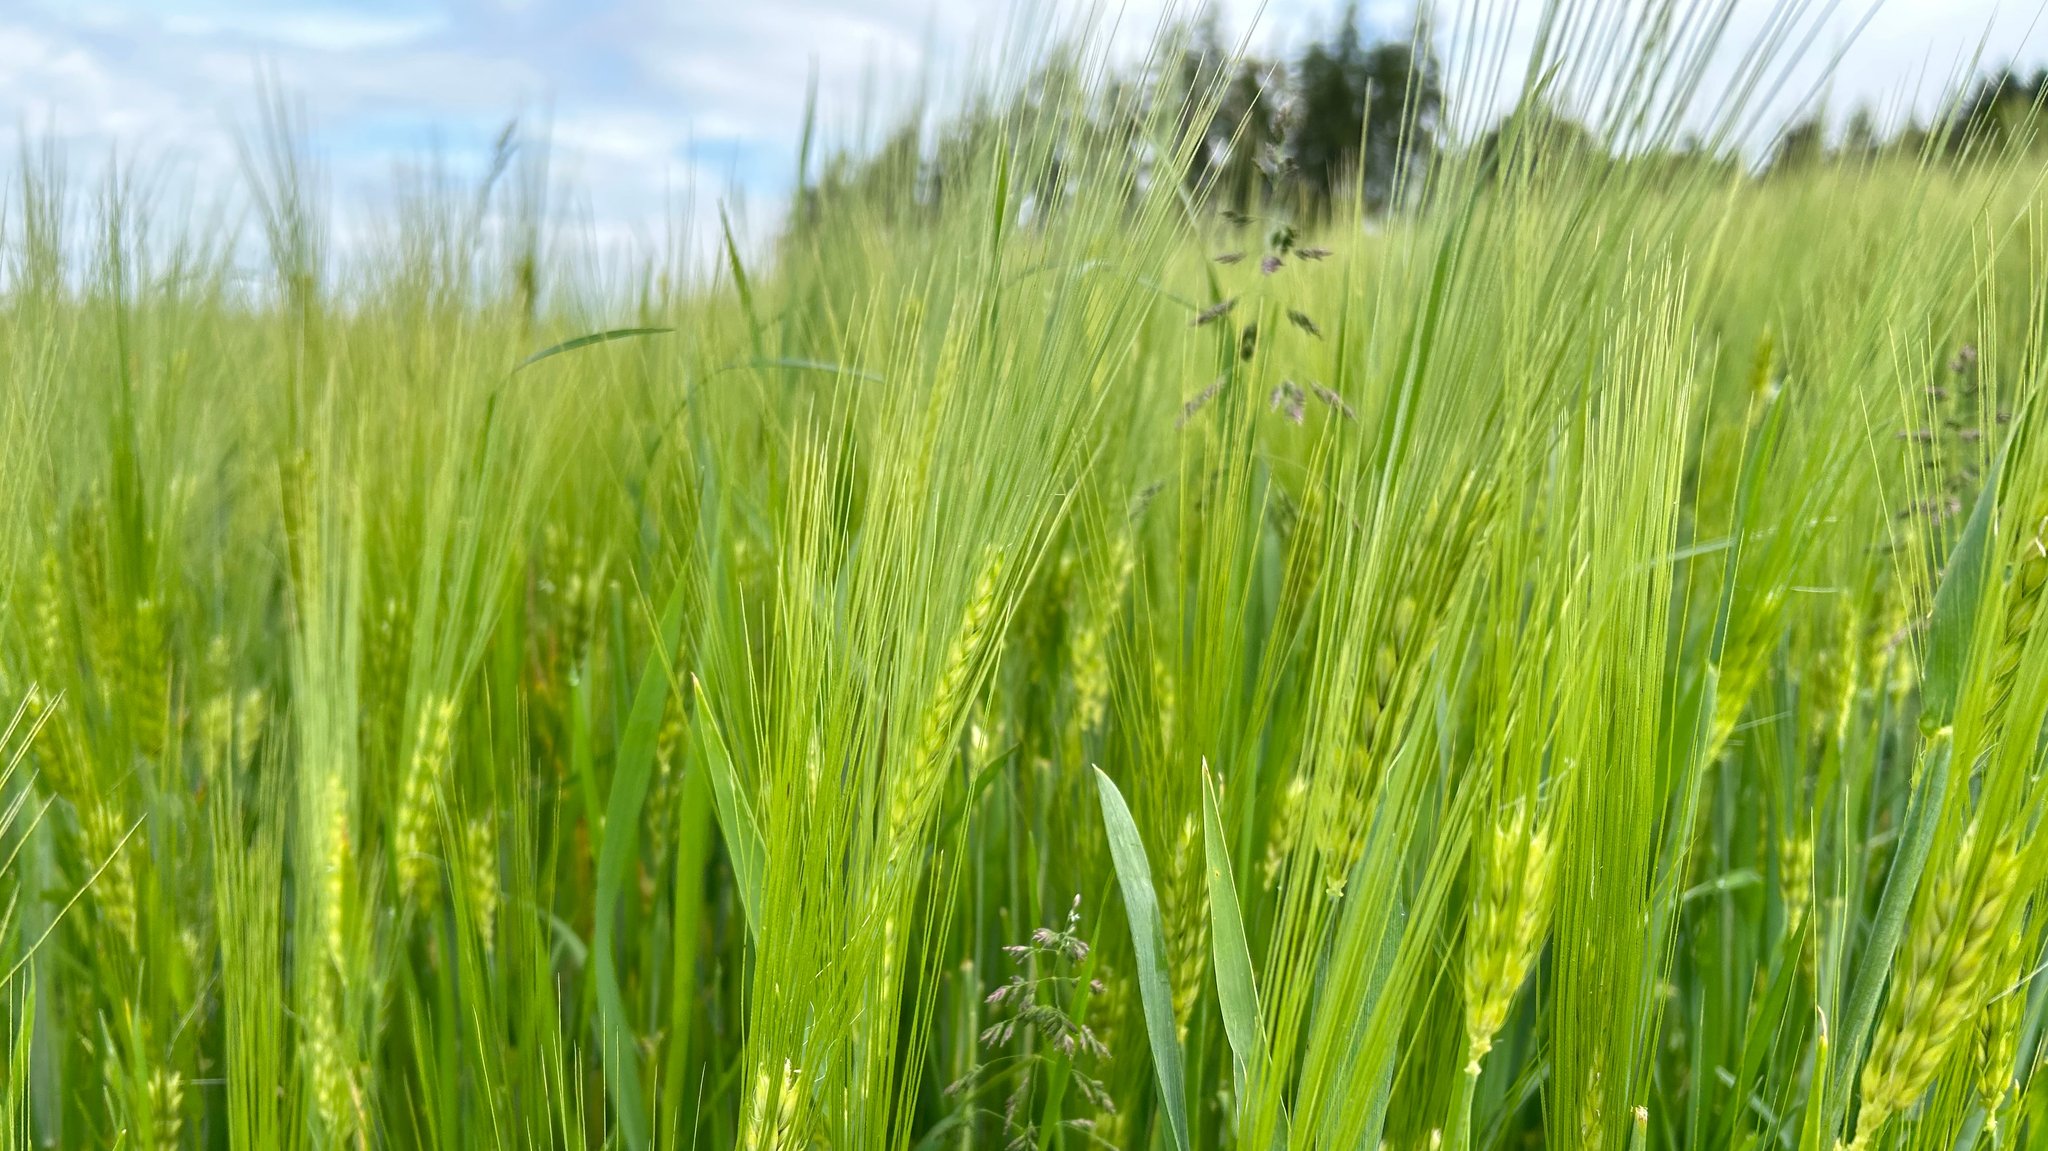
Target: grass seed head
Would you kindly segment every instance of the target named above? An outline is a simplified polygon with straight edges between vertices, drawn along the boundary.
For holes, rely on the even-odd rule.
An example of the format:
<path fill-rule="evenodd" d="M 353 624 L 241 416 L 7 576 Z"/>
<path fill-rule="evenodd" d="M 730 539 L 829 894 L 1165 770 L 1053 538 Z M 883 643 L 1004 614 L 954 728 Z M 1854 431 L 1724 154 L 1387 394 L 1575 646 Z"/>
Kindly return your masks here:
<path fill-rule="evenodd" d="M 1343 898 L 1350 874 L 1363 854 L 1368 793 L 1373 762 L 1369 747 L 1362 743 L 1353 743 L 1345 757 L 1343 771 L 1327 773 L 1316 789 L 1322 792 L 1311 805 L 1316 814 L 1315 836 L 1325 895 L 1333 901 Z"/>
<path fill-rule="evenodd" d="M 1976 1021 L 1971 1054 L 1974 1086 L 1979 1106 L 1984 1110 L 1986 1130 L 1997 1131 L 1999 1113 L 2014 1087 L 2019 1036 L 2027 1002 L 2027 986 L 2020 945 L 2026 933 L 2010 931 L 1998 962 L 1993 971 L 1994 983 Z"/>
<path fill-rule="evenodd" d="M 395 837 L 397 871 L 402 896 L 409 900 L 431 901 L 434 891 L 437 864 L 433 854 L 438 805 L 449 764 L 455 715 L 453 699 L 430 700 L 422 709 L 412 757 L 402 785 Z"/>
<path fill-rule="evenodd" d="M 489 814 L 469 819 L 464 836 L 464 858 L 468 900 L 478 937 L 482 940 L 487 951 L 493 949 L 494 931 L 499 900 L 497 837 L 494 822 Z"/>
<path fill-rule="evenodd" d="M 776 1085 L 766 1064 L 757 1064 L 745 1124 L 740 1143 L 741 1151 L 763 1151 L 767 1134 L 771 1093 Z"/>
<path fill-rule="evenodd" d="M 1228 378 L 1227 374 L 1217 377 L 1198 394 L 1184 403 L 1175 423 L 1176 430 L 1184 428 L 1194 416 L 1198 413 L 1220 393 Z"/>
<path fill-rule="evenodd" d="M 1548 934 L 1554 892 L 1555 856 L 1549 834 L 1522 804 L 1517 804 L 1494 828 L 1484 847 L 1485 853 L 1468 923 L 1463 983 L 1467 1048 L 1466 1074 L 1477 1074 Z"/>
<path fill-rule="evenodd" d="M 1813 843 L 1810 833 L 1802 832 L 1780 839 L 1779 850 L 1780 887 L 1788 929 L 1803 920 L 1811 904 L 1813 877 Z"/>
<path fill-rule="evenodd" d="M 183 1079 L 177 1071 L 159 1066 L 151 1072 L 149 1082 L 150 1108 L 154 1121 L 154 1147 L 159 1151 L 177 1151 L 182 1146 L 181 1139 L 184 1104 Z"/>
<path fill-rule="evenodd" d="M 134 867 L 129 853 L 134 847 L 127 820 L 104 799 L 91 806 L 85 820 L 85 840 L 93 862 L 104 866 L 93 886 L 93 897 L 102 918 L 119 946 L 131 948 L 137 943 L 137 893 Z"/>
<path fill-rule="evenodd" d="M 1309 386 L 1311 394 L 1348 422 L 1355 422 L 1357 417 L 1351 406 L 1336 392 L 1320 383 L 1311 382 Z"/>
<path fill-rule="evenodd" d="M 331 1145 L 344 1145 L 355 1128 L 355 1091 L 347 1059 L 342 1051 L 342 1040 L 336 1029 L 334 1016 L 338 1011 L 338 1003 L 325 1003 L 306 1024 L 305 1057 L 314 1110 L 321 1126 L 329 1136 Z"/>
<path fill-rule="evenodd" d="M 1986 996 L 1986 974 L 1995 957 L 1997 931 L 2006 926 L 2006 914 L 2019 874 L 2020 857 L 2009 834 L 1985 848 L 1978 848 L 1979 826 L 1974 822 L 1963 836 L 1952 860 L 1938 871 L 1933 884 L 1917 907 L 1902 966 L 1895 970 L 1892 987 L 1859 1082 L 1863 1110 L 1858 1121 L 1859 1140 L 1872 1137 L 1888 1119 L 1912 1106 L 1925 1093 L 1967 1026 L 1975 1021 Z M 1985 857 L 1973 884 L 1980 849 Z"/>
<path fill-rule="evenodd" d="M 1192 813 L 1184 817 L 1174 844 L 1162 904 L 1168 930 L 1169 972 L 1176 1029 L 1183 1042 L 1205 983 L 1209 948 L 1209 910 L 1207 905 L 1206 866 L 1200 824 Z"/>
<path fill-rule="evenodd" d="M 1307 779 L 1298 774 L 1290 777 L 1276 798 L 1265 853 L 1261 865 L 1261 889 L 1269 891 L 1274 888 L 1300 837 L 1308 791 Z"/>
<path fill-rule="evenodd" d="M 1002 551 L 991 546 L 986 548 L 959 627 L 945 655 L 941 673 L 922 715 L 917 742 L 908 761 L 893 777 L 889 805 L 889 850 L 893 858 L 914 841 L 944 782 L 941 777 L 950 744 L 965 713 L 971 681 L 995 617 L 1003 565 Z"/>
<path fill-rule="evenodd" d="M 1235 307 L 1238 301 L 1237 297 L 1231 297 L 1219 301 L 1201 310 L 1190 322 L 1190 327 L 1203 327 L 1220 319 L 1229 314 Z"/>
<path fill-rule="evenodd" d="M 317 906 L 320 939 L 326 960 L 338 974 L 348 972 L 346 949 L 346 922 L 354 863 L 348 792 L 339 775 L 332 775 L 327 780 L 324 797 L 326 820 L 321 856 L 323 863 L 320 885 L 321 897 Z"/>
<path fill-rule="evenodd" d="M 2040 610 L 2044 588 L 2048 588 L 2048 510 L 2034 517 L 2032 528 L 2024 534 L 2005 589 L 2005 610 L 2001 625 L 1999 643 L 1991 663 L 1990 699 L 1987 705 L 1985 747 L 1995 747 L 2001 740 L 2012 693 L 2027 646 L 2027 641 Z"/>
<path fill-rule="evenodd" d="M 1306 411 L 1306 396 L 1302 389 L 1291 380 L 1283 380 L 1273 390 L 1269 399 L 1269 410 L 1280 412 L 1289 422 L 1298 426 L 1304 422 Z"/>
<path fill-rule="evenodd" d="M 1075 722 L 1081 732 L 1097 730 L 1107 715 L 1111 681 L 1108 647 L 1109 627 L 1122 602 L 1136 563 L 1128 532 L 1114 541 L 1108 574 L 1095 593 L 1078 605 L 1082 619 L 1074 629 L 1070 647 L 1071 680 L 1073 685 Z"/>

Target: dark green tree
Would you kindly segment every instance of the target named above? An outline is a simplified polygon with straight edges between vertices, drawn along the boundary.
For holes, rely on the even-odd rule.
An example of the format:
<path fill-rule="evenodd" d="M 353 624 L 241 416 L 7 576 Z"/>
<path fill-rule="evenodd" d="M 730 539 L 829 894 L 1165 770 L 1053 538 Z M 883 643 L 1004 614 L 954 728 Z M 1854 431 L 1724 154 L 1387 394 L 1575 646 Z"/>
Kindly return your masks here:
<path fill-rule="evenodd" d="M 1513 110 L 1482 136 L 1477 146 L 1480 170 L 1488 180 L 1512 179 L 1544 185 L 1562 179 L 1578 179 L 1610 162 L 1609 151 L 1584 124 L 1538 100 Z"/>
<path fill-rule="evenodd" d="M 1810 167 L 1827 159 L 1824 114 L 1816 113 L 1790 124 L 1782 131 L 1774 145 L 1766 167 L 1766 175 L 1779 176 Z"/>
<path fill-rule="evenodd" d="M 1356 1 L 1349 3 L 1328 41 L 1311 42 L 1294 68 L 1292 112 L 1289 125 L 1288 155 L 1311 213 L 1325 212 L 1348 180 L 1360 180 L 1364 200 L 1371 210 L 1384 211 L 1422 175 L 1435 152 L 1443 99 L 1440 67 L 1429 45 L 1428 28 L 1420 24 L 1411 40 L 1367 44 L 1360 34 Z"/>
<path fill-rule="evenodd" d="M 1956 158 L 1995 156 L 2015 147 L 2028 148 L 2039 140 L 2039 117 L 2048 98 L 2048 69 L 2038 70 L 2029 78 L 2008 67 L 1983 76 L 1962 98 L 1950 123 L 1947 144 L 1949 153 Z"/>
<path fill-rule="evenodd" d="M 1884 142 L 1873 111 L 1868 104 L 1859 104 L 1845 126 L 1839 152 L 1844 158 L 1863 160 L 1875 155 L 1882 149 Z"/>
<path fill-rule="evenodd" d="M 1248 214 L 1256 212 L 1271 194 L 1284 137 L 1279 109 L 1285 96 L 1285 73 L 1279 65 L 1251 54 L 1235 55 L 1220 31 L 1213 8 L 1197 22 L 1170 33 L 1168 56 L 1176 61 L 1156 87 L 1161 97 L 1179 109 L 1181 129 L 1194 135 L 1193 153 L 1182 178 L 1190 191 L 1209 193 L 1215 205 Z"/>

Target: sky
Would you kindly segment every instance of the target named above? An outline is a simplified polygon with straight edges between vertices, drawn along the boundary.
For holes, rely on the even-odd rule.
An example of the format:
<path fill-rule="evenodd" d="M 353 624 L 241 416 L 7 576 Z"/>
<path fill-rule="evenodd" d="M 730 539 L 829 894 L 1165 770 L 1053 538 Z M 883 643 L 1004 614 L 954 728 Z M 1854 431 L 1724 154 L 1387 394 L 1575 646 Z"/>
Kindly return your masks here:
<path fill-rule="evenodd" d="M 826 137 L 843 142 L 859 138 L 861 110 L 904 108 L 926 82 L 976 75 L 1015 62 L 1018 39 L 1077 18 L 1069 0 L 1043 0 L 1027 14 L 983 0 L 0 0 L 0 124 L 56 138 L 75 171 L 116 154 L 204 197 L 231 189 L 242 173 L 238 141 L 252 138 L 265 74 L 301 107 L 334 204 L 373 204 L 400 165 L 433 153 L 475 163 L 511 116 L 548 124 L 556 170 L 575 224 L 601 243 L 658 246 L 673 224 L 701 233 L 723 203 L 756 232 L 770 228 L 793 182 L 808 85 L 815 75 Z M 1827 107 L 1929 108 L 1985 42 L 1988 62 L 2043 60 L 2048 31 L 2034 29 L 2044 0 L 1887 0 L 1851 44 L 1848 37 L 1868 0 L 1840 0 L 1844 12 L 1820 30 L 1818 57 L 1849 46 L 1827 86 Z M 1217 0 L 1226 27 L 1251 30 L 1255 47 L 1283 52 L 1329 25 L 1342 0 Z M 1129 0 L 1096 16 L 1113 42 L 1142 45 L 1172 0 Z M 1363 0 L 1361 14 L 1369 33 L 1402 34 L 1410 0 Z M 1770 0 L 1747 0 L 1730 32 L 1736 43 L 1754 35 L 1773 6 Z"/>

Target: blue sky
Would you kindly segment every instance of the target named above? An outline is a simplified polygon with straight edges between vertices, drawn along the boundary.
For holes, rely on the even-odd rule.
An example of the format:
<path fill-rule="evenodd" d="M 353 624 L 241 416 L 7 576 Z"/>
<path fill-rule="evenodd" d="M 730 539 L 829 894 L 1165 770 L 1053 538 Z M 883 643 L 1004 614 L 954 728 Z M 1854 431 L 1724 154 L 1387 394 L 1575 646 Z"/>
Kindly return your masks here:
<path fill-rule="evenodd" d="M 1020 26 L 987 0 L 189 0 L 0 0 L 0 119 L 54 133 L 86 164 L 115 150 L 186 178 L 201 195 L 235 180 L 237 136 L 255 120 L 258 69 L 270 67 L 306 108 L 337 205 L 371 199 L 400 162 L 436 147 L 457 158 L 479 154 L 510 115 L 548 113 L 560 175 L 580 191 L 576 202 L 588 228 L 601 240 L 652 244 L 672 218 L 697 228 L 727 199 L 762 229 L 791 182 L 808 78 L 816 68 L 830 132 L 843 138 L 857 131 L 851 108 L 901 106 L 924 77 L 970 74 L 1003 61 L 988 49 Z M 1867 100 L 1894 111 L 1909 99 L 1927 107 L 1989 29 L 1996 59 L 2048 35 L 2034 31 L 2038 0 L 1889 0 L 1848 54 L 1830 89 L 1831 107 Z M 1230 25 L 1245 28 L 1259 12 L 1255 42 L 1289 45 L 1329 22 L 1339 0 L 1220 0 Z M 1171 0 L 1127 0 L 1114 18 L 1120 39 L 1139 44 Z M 1405 25 L 1406 0 L 1366 0 L 1365 21 L 1386 31 Z M 1749 0 L 1732 34 L 1738 41 L 1762 22 L 1770 0 Z M 1822 32 L 1823 48 L 1840 45 L 1854 20 L 1844 15 Z M 1042 9 L 1021 24 L 1029 31 L 1057 22 Z"/>

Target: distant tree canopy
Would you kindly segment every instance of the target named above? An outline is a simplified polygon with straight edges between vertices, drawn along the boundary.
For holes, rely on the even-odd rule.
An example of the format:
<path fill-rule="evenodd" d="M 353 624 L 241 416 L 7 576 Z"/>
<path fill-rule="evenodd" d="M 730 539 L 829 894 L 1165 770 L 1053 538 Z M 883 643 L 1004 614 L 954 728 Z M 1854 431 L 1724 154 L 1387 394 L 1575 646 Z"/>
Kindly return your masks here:
<path fill-rule="evenodd" d="M 1910 121 L 1887 133 L 1869 108 L 1857 108 L 1833 136 L 1824 110 L 1787 125 L 1756 163 L 1688 141 L 1652 152 L 1616 153 L 1602 136 L 1540 99 L 1509 113 L 1476 140 L 1453 140 L 1446 134 L 1443 72 L 1425 20 L 1386 38 L 1370 37 L 1352 0 L 1325 31 L 1288 58 L 1262 56 L 1230 43 L 1213 10 L 1169 29 L 1150 71 L 1103 76 L 1070 51 L 1055 53 L 1005 97 L 982 92 L 968 107 L 934 126 L 920 107 L 872 150 L 834 155 L 805 177 L 792 223 L 799 229 L 840 205 L 859 203 L 878 224 L 908 223 L 930 215 L 996 133 L 1009 133 L 1045 152 L 1032 158 L 1019 209 L 1027 214 L 1056 211 L 1080 163 L 1123 165 L 1139 180 L 1173 179 L 1217 210 L 1315 220 L 1349 209 L 1353 195 L 1365 212 L 1382 215 L 1414 204 L 1430 167 L 1454 155 L 1476 160 L 1483 175 L 1546 182 L 1614 164 L 1652 165 L 1677 177 L 1708 166 L 1733 177 L 1748 166 L 1769 177 L 1821 164 L 1907 155 L 1960 161 L 2044 144 L 2035 126 L 2048 99 L 2048 68 L 2024 75 L 2010 68 L 1991 72 L 1952 98 L 1932 127 Z M 1178 132 L 1186 151 L 1171 156 L 1158 136 L 1130 130 L 1139 123 Z"/>
<path fill-rule="evenodd" d="M 1292 70 L 1293 104 L 1287 151 L 1312 207 L 1320 212 L 1348 179 L 1357 179 L 1368 207 L 1382 211 L 1394 202 L 1400 181 L 1419 177 L 1435 153 L 1443 97 L 1439 68 L 1424 30 L 1406 40 L 1364 44 L 1359 29 L 1356 3 L 1350 3 L 1329 40 L 1311 42 Z"/>
<path fill-rule="evenodd" d="M 1185 175 L 1191 188 L 1208 187 L 1224 206 L 1243 212 L 1273 198 L 1292 198 L 1308 215 L 1323 215 L 1354 181 L 1370 211 L 1394 208 L 1404 181 L 1412 187 L 1437 152 L 1444 95 L 1439 68 L 1425 25 L 1400 38 L 1368 42 L 1360 26 L 1357 4 L 1350 3 L 1325 38 L 1311 40 L 1292 62 L 1247 55 L 1235 58 L 1222 41 L 1213 11 L 1183 33 L 1187 47 L 1167 95 L 1187 100 L 1191 117 L 1201 116 L 1203 95 L 1215 97 L 1204 124 L 1199 125 L 1199 145 Z"/>
<path fill-rule="evenodd" d="M 2040 69 L 2025 78 L 2009 67 L 1982 77 L 1965 95 L 1951 125 L 1947 146 L 1952 155 L 1990 154 L 2014 147 L 2032 148 L 2041 144 L 2039 121 L 2044 105 L 2048 105 L 2048 68 Z"/>
<path fill-rule="evenodd" d="M 1477 146 L 1482 171 L 1490 178 L 1498 178 L 1507 170 L 1520 170 L 1531 179 L 1546 180 L 1584 171 L 1588 165 L 1607 163 L 1610 153 L 1590 129 L 1549 106 L 1538 101 L 1509 113 L 1483 135 Z"/>
<path fill-rule="evenodd" d="M 1770 172 L 1776 173 L 1797 170 L 1815 165 L 1828 159 L 1824 122 L 1820 116 L 1813 115 L 1794 122 L 1781 132 L 1772 149 L 1767 167 Z"/>
<path fill-rule="evenodd" d="M 1825 110 L 1816 111 L 1783 128 L 1765 164 L 1765 175 L 1779 175 L 1830 162 L 1861 162 L 1884 156 L 1905 156 L 1962 163 L 2048 147 L 2048 139 L 2041 131 L 2042 117 L 2048 110 L 2048 68 L 2024 75 L 2010 66 L 1988 72 L 1949 100 L 1930 125 L 1908 119 L 1887 135 L 1868 106 L 1858 106 L 1844 123 L 1837 142 L 1829 143 Z"/>
<path fill-rule="evenodd" d="M 1224 42 L 1213 8 L 1195 25 L 1175 35 L 1186 35 L 1186 46 L 1171 75 L 1161 84 L 1161 95 L 1181 109 L 1181 129 L 1193 135 L 1193 152 L 1181 178 L 1190 191 L 1208 189 L 1221 207 L 1250 213 L 1272 194 L 1281 177 L 1285 136 L 1283 110 L 1286 100 L 1285 74 L 1279 64 L 1248 55 L 1236 58 Z"/>
<path fill-rule="evenodd" d="M 1367 210 L 1380 213 L 1397 208 L 1442 148 L 1440 119 L 1444 103 L 1441 72 L 1425 25 L 1395 39 L 1368 39 L 1354 3 L 1347 5 L 1326 36 L 1307 43 L 1291 61 L 1238 52 L 1228 43 L 1213 11 L 1168 31 L 1161 58 L 1172 62 L 1149 75 L 1114 77 L 1095 94 L 1089 124 L 1065 123 L 1075 141 L 1119 139 L 1117 128 L 1156 110 L 1170 110 L 1192 148 L 1179 180 L 1220 207 L 1250 214 L 1282 202 L 1290 213 L 1313 217 L 1329 213 L 1356 187 Z M 933 131 L 919 111 L 871 153 L 833 155 L 808 177 L 799 197 L 798 224 L 838 204 L 859 201 L 885 222 L 932 210 L 981 135 L 1002 122 L 1014 127 L 1072 113 L 1076 67 L 1070 55 L 1057 54 L 1016 90 L 1002 116 L 983 98 Z M 1033 192 L 1048 202 L 1058 196 L 1057 175 L 1068 165 L 1053 155 Z M 1133 156 L 1140 167 L 1156 163 L 1157 155 Z"/>

